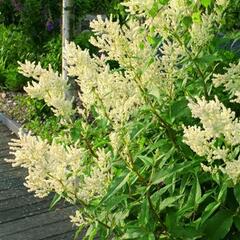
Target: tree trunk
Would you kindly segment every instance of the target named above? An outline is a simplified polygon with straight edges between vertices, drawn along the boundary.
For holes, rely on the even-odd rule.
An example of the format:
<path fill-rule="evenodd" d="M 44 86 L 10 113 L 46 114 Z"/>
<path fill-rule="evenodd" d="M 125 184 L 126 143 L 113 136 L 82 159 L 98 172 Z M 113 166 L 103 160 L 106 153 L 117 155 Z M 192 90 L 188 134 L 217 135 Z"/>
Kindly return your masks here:
<path fill-rule="evenodd" d="M 62 5 L 62 77 L 67 80 L 68 80 L 67 73 L 67 69 L 66 71 L 67 65 L 67 60 L 64 55 L 65 46 L 65 42 L 70 40 L 71 34 L 71 22 L 72 16 L 73 0 L 63 0 Z M 71 98 L 71 91 L 67 94 L 70 95 L 66 97 Z M 71 86 L 71 83 L 70 84 Z"/>

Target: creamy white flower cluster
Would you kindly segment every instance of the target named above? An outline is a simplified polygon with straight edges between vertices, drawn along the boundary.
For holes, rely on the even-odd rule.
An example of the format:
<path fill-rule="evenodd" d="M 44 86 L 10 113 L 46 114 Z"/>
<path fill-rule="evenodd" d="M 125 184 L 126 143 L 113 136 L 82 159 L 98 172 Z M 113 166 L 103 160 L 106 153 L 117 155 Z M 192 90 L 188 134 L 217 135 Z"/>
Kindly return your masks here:
<path fill-rule="evenodd" d="M 154 18 L 151 18 L 147 19 L 147 22 L 150 26 L 155 28 L 155 32 L 160 34 L 162 37 L 167 38 L 173 34 L 178 33 L 176 34 L 180 35 L 184 32 L 182 32 L 182 27 L 180 27 L 180 23 L 183 18 L 189 16 L 187 17 L 191 17 L 192 11 L 192 9 L 189 4 L 187 0 L 170 0 L 166 5 L 159 7 L 160 10 Z"/>
<path fill-rule="evenodd" d="M 86 150 L 73 146 L 64 146 L 55 142 L 50 144 L 38 137 L 20 133 L 20 139 L 11 140 L 10 148 L 15 158 L 7 161 L 12 163 L 13 166 L 20 166 L 28 169 L 28 174 L 25 185 L 29 188 L 29 191 L 33 191 L 37 197 L 43 198 L 51 192 L 55 192 L 60 195 L 64 194 L 67 198 L 67 200 L 73 203 L 79 200 L 83 201 L 87 203 L 93 199 L 105 194 L 106 190 L 111 179 L 111 172 L 109 166 L 109 153 L 105 153 L 104 149 L 99 149 L 96 153 L 97 157 L 92 161 L 90 169 L 84 162 L 85 154 Z"/>
<path fill-rule="evenodd" d="M 196 126 L 188 127 L 184 127 L 184 142 L 190 146 L 192 150 L 196 152 L 200 156 L 204 156 L 208 161 L 208 165 L 202 165 L 204 171 L 216 172 L 216 161 L 219 161 L 218 169 L 221 169 L 225 173 L 236 183 L 240 180 L 240 158 L 238 154 L 239 153 L 240 139 L 240 123 L 239 119 L 235 118 L 235 113 L 228 109 L 216 98 L 213 100 L 207 101 L 203 98 L 197 98 L 195 102 L 190 99 L 189 106 L 194 117 L 200 119 L 202 127 Z M 219 140 L 222 144 L 217 144 Z"/>
<path fill-rule="evenodd" d="M 226 8 L 227 4 L 228 6 L 229 0 L 216 0 L 216 4 L 220 6 L 225 6 Z"/>
<path fill-rule="evenodd" d="M 62 116 L 68 119 L 73 113 L 72 104 L 72 100 L 66 100 L 66 94 L 69 87 L 67 81 L 62 78 L 57 72 L 54 72 L 50 64 L 48 70 L 42 68 L 39 62 L 36 66 L 36 64 L 25 60 L 25 63 L 19 63 L 20 67 L 19 68 L 19 72 L 25 76 L 34 78 L 37 81 L 28 82 L 28 85 L 24 89 L 32 98 L 43 99 L 48 106 L 52 107 L 53 112 L 58 116 Z"/>
<path fill-rule="evenodd" d="M 91 58 L 87 51 L 83 51 L 73 43 L 66 44 L 66 55 L 69 62 L 68 72 L 70 76 L 76 76 L 81 89 L 80 99 L 81 99 L 85 109 L 90 110 L 93 105 L 96 104 L 96 109 L 101 116 L 105 117 L 107 116 L 113 123 L 117 125 L 128 120 L 129 117 L 135 106 L 139 105 L 141 101 L 139 91 L 137 88 L 136 84 L 127 77 L 124 77 L 123 73 L 119 71 L 111 71 L 109 65 L 105 63 L 104 58 L 99 57 Z"/>
<path fill-rule="evenodd" d="M 75 213 L 75 215 L 71 215 L 70 217 L 71 221 L 75 226 L 79 227 L 85 225 L 86 225 L 87 221 L 88 222 L 86 218 L 84 218 L 80 210 L 77 210 Z"/>
<path fill-rule="evenodd" d="M 194 22 L 191 27 L 190 32 L 192 44 L 191 43 L 193 52 L 194 51 L 197 51 L 202 48 L 204 47 L 213 39 L 214 35 L 213 26 L 216 19 L 216 15 L 213 13 L 211 14 L 202 14 L 200 22 Z"/>
<path fill-rule="evenodd" d="M 126 122 L 131 114 L 139 105 L 143 104 L 143 99 L 141 90 L 146 89 L 150 92 L 159 88 L 162 101 L 165 101 L 164 97 L 173 95 L 174 85 L 175 78 L 180 76 L 179 63 L 184 53 L 183 49 L 177 43 L 168 41 L 161 46 L 162 58 L 157 58 L 151 45 L 146 39 L 146 36 L 149 32 L 146 25 L 142 25 L 137 21 L 132 20 L 128 22 L 128 26 L 120 26 L 120 24 L 111 20 L 104 20 L 100 17 L 90 24 L 97 37 L 91 39 L 92 44 L 101 49 L 102 55 L 91 57 L 87 51 L 83 51 L 73 43 L 66 43 L 66 50 L 65 54 L 68 61 L 68 75 L 76 77 L 81 89 L 80 97 L 85 108 L 89 110 L 94 103 L 97 107 L 96 110 L 102 115 L 108 114 L 109 119 L 116 125 Z M 118 62 L 120 66 L 120 70 L 111 70 L 108 64 L 108 60 L 114 60 Z"/>
<path fill-rule="evenodd" d="M 239 103 L 240 103 L 240 60 L 238 64 L 230 64 L 230 67 L 224 69 L 228 71 L 224 74 L 215 74 L 213 78 L 213 83 L 215 87 L 220 87 L 218 86 L 222 85 L 225 87 L 226 91 L 230 92 L 232 98 L 234 98 L 232 101 Z"/>
<path fill-rule="evenodd" d="M 127 7 L 126 11 L 134 15 L 144 15 L 148 13 L 151 9 L 153 6 L 154 2 L 157 2 L 154 0 L 144 0 L 146 1 L 138 0 L 129 0 L 120 4 L 124 5 L 123 6 Z"/>

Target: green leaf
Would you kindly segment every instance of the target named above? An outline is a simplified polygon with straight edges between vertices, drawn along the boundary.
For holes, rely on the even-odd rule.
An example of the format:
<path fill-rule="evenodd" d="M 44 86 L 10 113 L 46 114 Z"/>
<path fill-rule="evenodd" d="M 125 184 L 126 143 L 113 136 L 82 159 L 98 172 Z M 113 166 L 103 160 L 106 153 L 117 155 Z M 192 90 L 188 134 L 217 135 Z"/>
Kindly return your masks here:
<path fill-rule="evenodd" d="M 197 239 L 202 236 L 202 232 L 198 230 L 197 230 L 193 227 L 189 226 L 183 227 L 185 226 L 174 226 L 176 227 L 172 229 L 171 234 L 178 239 L 190 240 Z"/>
<path fill-rule="evenodd" d="M 159 88 L 160 87 L 152 87 L 152 88 L 149 92 L 149 94 L 153 96 L 158 100 L 162 99 L 161 98 L 161 92 Z"/>
<path fill-rule="evenodd" d="M 144 231 L 143 230 L 145 229 L 138 227 L 133 226 L 129 227 L 126 231 L 126 232 L 122 237 L 121 239 L 138 239 L 144 235 L 145 235 Z"/>
<path fill-rule="evenodd" d="M 201 23 L 201 13 L 199 10 L 198 12 L 194 12 L 192 15 L 192 21 L 195 23 Z"/>
<path fill-rule="evenodd" d="M 80 225 L 74 235 L 74 239 L 72 240 L 78 240 L 81 233 L 83 229 L 84 225 L 81 226 Z"/>
<path fill-rule="evenodd" d="M 93 240 L 97 233 L 97 229 L 96 229 L 95 225 L 90 225 L 90 226 L 87 231 L 85 235 L 85 237 L 88 237 L 88 240 Z"/>
<path fill-rule="evenodd" d="M 147 166 L 153 166 L 154 164 L 154 158 L 153 157 L 141 156 L 137 156 L 137 158 L 138 158 Z"/>
<path fill-rule="evenodd" d="M 189 196 L 185 205 L 180 208 L 178 212 L 180 216 L 186 214 L 186 212 L 191 213 L 198 208 L 198 206 L 200 203 L 202 199 L 202 195 L 201 188 L 197 175 L 195 180 L 192 184 L 192 186 L 189 193 Z M 185 194 L 186 196 L 186 193 Z"/>
<path fill-rule="evenodd" d="M 227 183 L 223 183 L 223 185 L 222 185 L 218 195 L 217 201 L 218 199 L 218 201 L 223 203 L 225 200 L 227 195 L 227 191 L 228 187 Z"/>
<path fill-rule="evenodd" d="M 124 176 L 117 177 L 115 181 L 110 188 L 107 195 L 102 199 L 101 203 L 102 203 L 108 200 L 109 199 L 115 194 L 125 185 L 128 180 L 130 176 L 131 172 L 127 172 L 129 173 L 122 175 Z"/>
<path fill-rule="evenodd" d="M 169 184 L 165 186 L 161 188 L 159 188 L 161 189 L 152 194 L 151 199 L 154 204 L 159 204 L 160 200 L 161 200 L 161 196 L 171 188 L 172 184 Z"/>
<path fill-rule="evenodd" d="M 160 182 L 164 182 L 165 179 L 170 177 L 174 175 L 175 174 L 180 173 L 184 171 L 185 175 L 186 173 L 187 172 L 193 170 L 194 168 L 195 167 L 199 165 L 199 162 L 195 160 L 187 163 L 186 162 L 178 164 L 177 165 L 173 167 L 169 167 L 169 168 L 164 170 L 160 169 L 158 173 L 153 174 L 152 180 L 152 184 L 159 184 Z"/>
<path fill-rule="evenodd" d="M 50 204 L 49 208 L 50 210 L 62 199 L 62 195 L 56 194 L 55 194 L 53 199 Z"/>
<path fill-rule="evenodd" d="M 240 216 L 234 216 L 233 220 L 234 222 L 235 227 L 239 230 L 237 231 L 240 231 Z"/>
<path fill-rule="evenodd" d="M 211 4 L 212 0 L 200 0 L 201 4 L 206 8 Z"/>
<path fill-rule="evenodd" d="M 152 7 L 150 11 L 149 10 L 149 14 L 151 17 L 155 17 L 157 14 L 159 10 L 159 7 L 157 2 L 155 2 Z"/>
<path fill-rule="evenodd" d="M 170 231 L 176 227 L 177 223 L 177 216 L 176 212 L 170 210 L 170 211 L 167 212 L 166 217 L 166 225 L 168 230 Z"/>
<path fill-rule="evenodd" d="M 148 224 L 149 220 L 149 213 L 150 215 L 149 208 L 149 203 L 147 199 L 144 199 L 142 205 L 141 204 L 141 209 L 139 217 L 139 222 L 142 226 L 146 226 Z"/>
<path fill-rule="evenodd" d="M 169 197 L 165 199 L 162 201 L 160 201 L 159 210 L 160 212 L 164 210 L 166 207 L 170 207 L 174 206 L 174 204 L 177 200 L 181 198 L 182 197 L 181 195 L 179 196 Z"/>
<path fill-rule="evenodd" d="M 156 239 L 154 234 L 153 233 L 149 233 L 147 236 L 143 236 L 145 237 L 141 240 L 146 240 L 144 239 L 149 240 L 155 240 Z"/>
<path fill-rule="evenodd" d="M 183 98 L 178 101 L 176 101 L 171 105 L 170 114 L 171 122 L 173 122 L 177 119 L 179 119 L 189 117 L 191 116 L 191 112 L 189 108 L 188 107 L 188 101 L 184 98 Z"/>
<path fill-rule="evenodd" d="M 216 55 L 218 54 L 215 54 L 211 55 L 205 55 L 199 58 L 195 59 L 195 61 L 203 65 L 207 65 L 208 66 L 216 62 L 224 60 L 221 58 L 223 57 Z"/>
<path fill-rule="evenodd" d="M 182 19 L 182 23 L 186 26 L 184 27 L 189 28 L 191 26 L 192 22 L 192 18 L 188 16 L 186 16 Z"/>
<path fill-rule="evenodd" d="M 205 209 L 202 215 L 201 220 L 201 224 L 205 224 L 204 223 L 216 210 L 220 205 L 222 203 L 218 202 L 213 202 L 209 204 L 208 204 Z"/>
<path fill-rule="evenodd" d="M 233 215 L 228 211 L 224 209 L 223 209 L 219 211 L 212 217 L 207 221 L 204 229 L 204 232 L 209 240 L 220 240 L 224 238 L 228 233 L 229 232 L 233 222 Z"/>
<path fill-rule="evenodd" d="M 139 45 L 139 47 L 142 51 L 145 47 L 145 46 L 143 42 L 142 41 Z"/>
<path fill-rule="evenodd" d="M 202 193 L 201 188 L 198 177 L 196 175 L 196 193 L 195 200 L 195 204 L 199 204 L 201 200 Z"/>
<path fill-rule="evenodd" d="M 237 184 L 234 188 L 234 195 L 236 199 L 240 206 L 240 184 Z"/>
<path fill-rule="evenodd" d="M 105 200 L 106 208 L 107 210 L 111 210 L 115 208 L 117 207 L 115 206 L 119 206 L 119 203 L 120 205 L 123 201 L 128 200 L 126 199 L 130 196 L 126 194 L 122 194 L 114 196 L 114 198 L 109 198 L 106 202 Z"/>

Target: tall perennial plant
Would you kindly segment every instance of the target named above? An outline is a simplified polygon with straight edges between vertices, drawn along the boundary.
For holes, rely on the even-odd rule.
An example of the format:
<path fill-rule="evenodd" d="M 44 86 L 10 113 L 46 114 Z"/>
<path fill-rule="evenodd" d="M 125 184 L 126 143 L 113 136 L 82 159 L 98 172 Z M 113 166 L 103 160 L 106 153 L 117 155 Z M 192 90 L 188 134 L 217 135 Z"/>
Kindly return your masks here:
<path fill-rule="evenodd" d="M 240 79 L 239 61 L 234 53 L 222 47 L 221 42 L 227 40 L 224 35 L 224 21 L 225 13 L 232 4 L 230 0 L 205 1 L 171 0 L 128 0 L 123 3 L 129 15 L 125 23 L 99 17 L 90 24 L 95 34 L 91 39 L 91 43 L 99 49 L 99 54 L 91 56 L 87 50 L 82 50 L 73 43 L 66 43 L 65 55 L 68 62 L 68 75 L 75 79 L 80 88 L 79 97 L 83 106 L 77 110 L 72 107 L 72 100 L 67 98 L 68 84 L 50 68 L 46 70 L 30 62 L 20 63 L 20 73 L 36 79 L 24 89 L 31 97 L 44 99 L 47 105 L 51 106 L 54 113 L 62 118 L 64 132 L 50 142 L 30 134 L 21 134 L 19 140 L 14 140 L 10 145 L 16 159 L 9 160 L 13 165 L 28 168 L 26 186 L 39 197 L 44 197 L 51 192 L 57 193 L 54 200 L 62 198 L 77 206 L 76 214 L 70 219 L 78 228 L 77 234 L 86 228 L 85 239 L 93 239 L 96 235 L 103 239 L 226 239 L 239 239 L 240 229 L 240 121 L 239 117 Z"/>

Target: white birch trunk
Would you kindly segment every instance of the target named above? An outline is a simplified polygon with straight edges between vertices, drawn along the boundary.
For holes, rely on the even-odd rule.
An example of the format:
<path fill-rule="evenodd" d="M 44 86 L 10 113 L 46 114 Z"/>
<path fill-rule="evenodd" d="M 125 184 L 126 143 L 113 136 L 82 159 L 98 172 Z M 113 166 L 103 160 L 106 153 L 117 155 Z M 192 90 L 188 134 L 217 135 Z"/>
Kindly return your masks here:
<path fill-rule="evenodd" d="M 68 80 L 67 73 L 67 69 L 66 71 L 67 65 L 67 60 L 64 55 L 65 47 L 65 42 L 70 40 L 71 24 L 71 20 L 73 1 L 71 0 L 63 0 L 62 5 L 62 77 L 66 80 Z M 71 98 L 71 96 L 67 96 L 67 98 Z M 70 95 L 70 94 L 71 93 L 67 94 Z"/>

